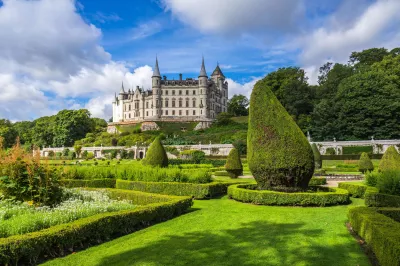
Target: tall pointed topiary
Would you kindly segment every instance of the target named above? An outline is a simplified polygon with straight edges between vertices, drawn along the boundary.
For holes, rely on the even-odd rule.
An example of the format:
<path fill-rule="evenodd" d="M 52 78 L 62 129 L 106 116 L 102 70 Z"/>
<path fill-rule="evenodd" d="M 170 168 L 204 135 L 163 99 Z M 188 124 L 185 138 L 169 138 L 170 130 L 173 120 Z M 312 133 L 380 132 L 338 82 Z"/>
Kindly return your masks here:
<path fill-rule="evenodd" d="M 247 156 L 250 169 L 260 188 L 266 188 L 274 186 L 281 186 L 306 188 L 314 172 L 314 156 L 310 144 L 300 129 L 278 100 L 264 80 L 261 80 L 255 85 L 251 95 L 250 104 L 248 134 L 248 149 Z"/>
<path fill-rule="evenodd" d="M 374 168 L 373 164 L 371 160 L 366 152 L 363 152 L 361 155 L 358 163 L 359 167 L 359 171 L 363 173 L 367 172 L 368 171 L 373 171 L 374 169 Z"/>
<path fill-rule="evenodd" d="M 399 154 L 394 146 L 390 146 L 386 151 L 383 156 L 379 164 L 379 171 L 384 172 L 382 171 L 400 170 L 400 154 Z"/>
<path fill-rule="evenodd" d="M 235 148 L 233 148 L 230 152 L 227 158 L 226 165 L 225 163 L 225 168 L 228 173 L 230 177 L 235 178 L 243 174 L 243 168 L 238 150 Z"/>
<path fill-rule="evenodd" d="M 145 157 L 142 162 L 144 166 L 145 165 L 156 167 L 167 167 L 168 165 L 168 158 L 165 150 L 158 136 L 152 143 L 149 148 L 147 152 Z"/>
<path fill-rule="evenodd" d="M 311 146 L 313 152 L 315 164 L 315 169 L 320 169 L 322 166 L 322 162 L 321 155 L 317 146 L 314 142 Z"/>

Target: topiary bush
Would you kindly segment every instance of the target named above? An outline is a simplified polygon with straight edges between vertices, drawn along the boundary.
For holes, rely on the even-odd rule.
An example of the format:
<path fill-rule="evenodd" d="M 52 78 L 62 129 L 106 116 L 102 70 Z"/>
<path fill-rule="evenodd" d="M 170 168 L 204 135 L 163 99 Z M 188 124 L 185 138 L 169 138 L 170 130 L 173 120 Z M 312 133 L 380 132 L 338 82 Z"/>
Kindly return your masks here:
<path fill-rule="evenodd" d="M 363 152 L 360 157 L 358 164 L 358 168 L 360 172 L 365 173 L 368 171 L 373 171 L 374 169 L 374 168 L 373 164 L 368 155 L 366 152 Z"/>
<path fill-rule="evenodd" d="M 400 155 L 397 151 L 394 146 L 390 146 L 386 151 L 383 156 L 379 164 L 379 171 L 396 170 L 400 170 Z"/>
<path fill-rule="evenodd" d="M 390 170 L 386 170 L 388 171 L 381 172 L 379 177 L 377 179 L 376 187 L 378 188 L 380 193 L 381 193 L 400 196 L 400 171 Z"/>
<path fill-rule="evenodd" d="M 250 106 L 248 130 L 248 144 L 247 157 L 250 169 L 260 188 L 267 188 L 273 186 L 297 187 L 306 188 L 314 172 L 314 156 L 310 145 L 304 134 L 284 108 L 271 90 L 269 85 L 266 80 L 261 80 L 255 85 L 251 95 Z"/>
<path fill-rule="evenodd" d="M 314 142 L 311 146 L 313 152 L 315 164 L 315 169 L 320 169 L 322 166 L 322 162 L 321 155 L 316 144 Z"/>
<path fill-rule="evenodd" d="M 235 178 L 243 174 L 243 167 L 241 162 L 239 153 L 237 149 L 235 148 L 233 148 L 230 152 L 227 158 L 227 160 L 225 166 L 226 171 L 228 172 L 230 177 Z"/>
<path fill-rule="evenodd" d="M 144 166 L 145 165 L 156 167 L 167 167 L 168 165 L 168 158 L 165 150 L 159 138 L 160 137 L 157 137 L 150 146 L 146 154 L 146 157 L 145 157 L 142 162 Z"/>

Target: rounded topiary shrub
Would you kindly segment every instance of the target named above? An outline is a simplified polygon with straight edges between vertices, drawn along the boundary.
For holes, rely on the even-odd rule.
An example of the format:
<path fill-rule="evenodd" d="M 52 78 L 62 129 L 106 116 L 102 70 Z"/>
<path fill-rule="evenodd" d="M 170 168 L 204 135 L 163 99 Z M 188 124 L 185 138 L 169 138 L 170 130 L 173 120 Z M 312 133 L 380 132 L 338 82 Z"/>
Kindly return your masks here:
<path fill-rule="evenodd" d="M 390 146 L 386 151 L 383 156 L 379 164 L 379 171 L 385 171 L 400 170 L 400 155 L 397 151 L 394 146 Z"/>
<path fill-rule="evenodd" d="M 230 177 L 235 178 L 243 174 L 243 167 L 241 162 L 239 153 L 237 149 L 235 148 L 233 148 L 230 152 L 227 158 L 226 164 L 225 165 L 225 169 L 229 174 Z"/>
<path fill-rule="evenodd" d="M 363 152 L 360 157 L 358 164 L 359 168 L 358 166 L 360 172 L 364 173 L 368 171 L 373 171 L 374 169 L 374 168 L 373 164 L 371 160 L 366 152 Z"/>
<path fill-rule="evenodd" d="M 316 144 L 314 142 L 311 146 L 313 152 L 315 164 L 315 169 L 320 169 L 322 166 L 322 162 L 321 155 Z"/>
<path fill-rule="evenodd" d="M 248 138 L 248 145 L 247 155 L 249 167 L 260 188 L 266 188 L 274 186 L 297 187 L 306 188 L 314 172 L 314 156 L 310 144 L 299 127 L 281 104 L 273 93 L 265 80 L 261 80 L 255 85 L 251 95 L 249 113 Z"/>
<path fill-rule="evenodd" d="M 159 138 L 157 137 L 150 146 L 147 152 L 145 157 L 142 161 L 143 165 L 147 165 L 157 167 L 167 167 L 168 165 L 168 158 L 165 150 Z"/>

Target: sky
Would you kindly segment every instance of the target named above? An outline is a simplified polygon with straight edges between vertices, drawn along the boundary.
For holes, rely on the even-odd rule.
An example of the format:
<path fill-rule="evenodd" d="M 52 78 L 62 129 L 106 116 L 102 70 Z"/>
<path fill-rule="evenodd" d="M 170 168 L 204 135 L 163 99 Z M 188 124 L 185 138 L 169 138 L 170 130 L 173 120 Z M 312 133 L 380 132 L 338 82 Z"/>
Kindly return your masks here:
<path fill-rule="evenodd" d="M 394 48 L 400 44 L 400 0 L 196 0 L 76 0 L 0 0 L 0 117 L 13 121 L 32 120 L 42 116 L 52 115 L 63 109 L 88 109 L 93 117 L 110 118 L 112 114 L 112 102 L 115 92 L 119 93 L 122 81 L 126 89 L 139 86 L 150 90 L 152 71 L 157 55 L 161 73 L 170 79 L 179 77 L 179 72 L 185 77 L 198 78 L 203 55 L 208 74 L 212 73 L 218 62 L 228 81 L 230 97 L 235 94 L 250 96 L 252 88 L 256 81 L 280 67 L 296 66 L 304 68 L 311 84 L 316 84 L 319 67 L 328 61 L 346 63 L 351 52 L 376 47 Z"/>

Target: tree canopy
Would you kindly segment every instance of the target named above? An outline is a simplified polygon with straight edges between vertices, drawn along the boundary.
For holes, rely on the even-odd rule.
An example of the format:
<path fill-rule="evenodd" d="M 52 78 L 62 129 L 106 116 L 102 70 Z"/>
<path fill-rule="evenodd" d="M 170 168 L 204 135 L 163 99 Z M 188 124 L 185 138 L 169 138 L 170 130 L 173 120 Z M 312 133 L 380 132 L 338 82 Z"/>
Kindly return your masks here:
<path fill-rule="evenodd" d="M 238 95 L 234 94 L 232 97 L 228 102 L 228 113 L 233 116 L 247 116 L 248 114 L 248 109 L 249 101 L 246 96 L 240 94 Z"/>

